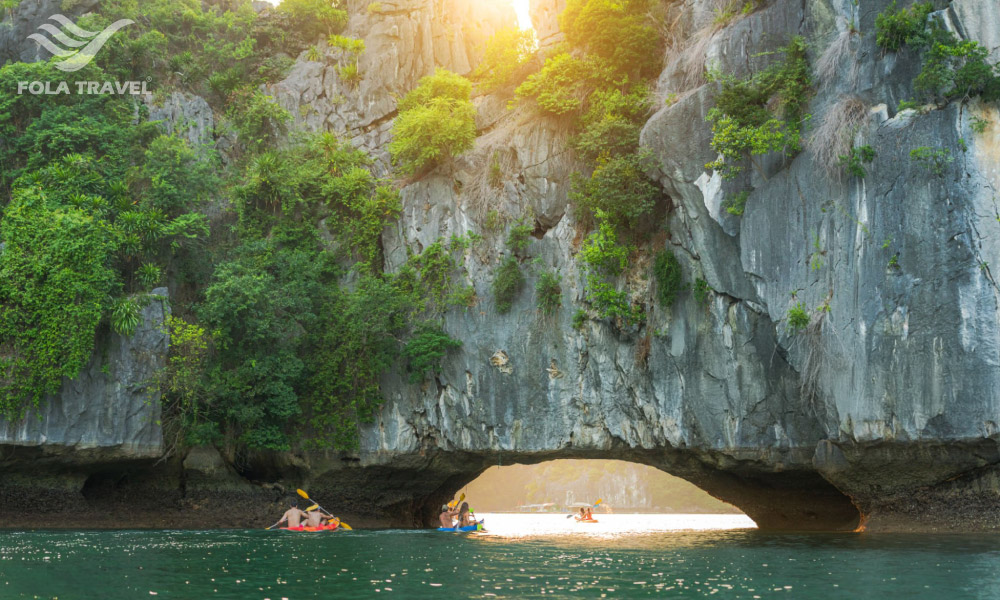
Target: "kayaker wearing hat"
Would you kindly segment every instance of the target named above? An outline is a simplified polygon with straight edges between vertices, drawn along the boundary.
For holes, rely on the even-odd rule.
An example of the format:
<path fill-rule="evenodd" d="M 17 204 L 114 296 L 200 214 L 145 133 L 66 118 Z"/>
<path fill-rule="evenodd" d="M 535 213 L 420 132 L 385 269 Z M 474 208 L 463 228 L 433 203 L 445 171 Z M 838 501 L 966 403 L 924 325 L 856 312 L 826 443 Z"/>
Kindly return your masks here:
<path fill-rule="evenodd" d="M 440 521 L 442 528 L 454 528 L 455 526 L 453 518 L 459 514 L 459 511 L 450 509 L 447 504 L 441 506 Z"/>

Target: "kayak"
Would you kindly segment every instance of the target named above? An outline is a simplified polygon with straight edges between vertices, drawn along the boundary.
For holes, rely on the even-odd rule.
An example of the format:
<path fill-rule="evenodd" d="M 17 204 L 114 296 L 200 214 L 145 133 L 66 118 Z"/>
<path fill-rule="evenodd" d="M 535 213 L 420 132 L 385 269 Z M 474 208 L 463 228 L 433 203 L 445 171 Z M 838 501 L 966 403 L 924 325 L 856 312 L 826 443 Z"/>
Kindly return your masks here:
<path fill-rule="evenodd" d="M 484 522 L 480 521 L 479 523 L 470 526 L 449 528 L 439 527 L 436 531 L 445 532 L 469 532 L 482 531 Z"/>
<path fill-rule="evenodd" d="M 598 523 L 599 521 L 595 519 L 577 519 L 577 522 L 582 523 Z"/>
<path fill-rule="evenodd" d="M 319 527 L 300 526 L 296 528 L 291 528 L 285 527 L 279 528 L 286 531 L 301 532 L 328 532 L 336 531 L 339 527 L 339 523 L 333 523 L 335 524 L 323 525 Z"/>

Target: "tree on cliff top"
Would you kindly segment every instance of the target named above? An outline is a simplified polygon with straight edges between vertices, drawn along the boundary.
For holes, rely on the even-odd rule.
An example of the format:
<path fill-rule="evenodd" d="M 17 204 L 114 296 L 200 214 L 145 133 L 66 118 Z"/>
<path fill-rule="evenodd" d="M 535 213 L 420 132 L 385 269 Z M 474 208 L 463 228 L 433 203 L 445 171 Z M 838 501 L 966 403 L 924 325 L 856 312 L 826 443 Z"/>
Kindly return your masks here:
<path fill-rule="evenodd" d="M 606 60 L 616 72 L 642 78 L 656 75 L 660 67 L 660 39 L 656 30 L 648 21 L 647 17 L 651 4 L 650 0 L 567 0 L 566 7 L 560 18 L 560 27 L 571 45 Z"/>
<path fill-rule="evenodd" d="M 465 78 L 439 67 L 433 75 L 422 78 L 417 87 L 408 93 L 399 103 L 399 113 L 393 128 L 393 139 L 389 146 L 394 163 L 402 173 L 409 175 L 437 165 L 443 161 L 457 156 L 471 148 L 476 137 L 475 116 L 476 112 L 471 100 L 471 83 Z"/>

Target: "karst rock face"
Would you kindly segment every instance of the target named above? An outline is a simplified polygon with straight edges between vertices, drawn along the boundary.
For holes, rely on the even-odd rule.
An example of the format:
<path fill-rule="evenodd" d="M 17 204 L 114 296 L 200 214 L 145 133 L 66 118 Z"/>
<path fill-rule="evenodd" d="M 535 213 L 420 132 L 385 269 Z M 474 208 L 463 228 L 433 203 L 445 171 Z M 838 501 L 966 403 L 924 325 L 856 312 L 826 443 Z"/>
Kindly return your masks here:
<path fill-rule="evenodd" d="M 400 369 L 382 380 L 385 402 L 371 425 L 363 426 L 359 452 L 258 456 L 246 477 L 302 487 L 364 523 L 418 527 L 433 518 L 434 508 L 490 465 L 564 458 L 616 458 L 649 464 L 685 478 L 743 510 L 762 527 L 782 529 L 987 530 L 999 528 L 1000 308 L 994 270 L 1000 262 L 1000 111 L 977 100 L 898 111 L 899 100 L 911 99 L 920 59 L 910 52 L 885 53 L 874 44 L 875 16 L 890 4 L 883 0 L 777 0 L 722 27 L 714 23 L 712 0 L 663 2 L 675 38 L 654 88 L 656 109 L 642 130 L 642 143 L 654 153 L 648 172 L 664 187 L 661 242 L 680 258 L 686 282 L 703 279 L 711 289 L 703 301 L 687 291 L 666 311 L 652 301 L 651 255 L 637 261 L 622 282 L 648 309 L 642 328 L 593 319 L 574 329 L 573 314 L 583 302 L 583 283 L 576 256 L 585 232 L 567 202 L 571 174 L 581 168 L 568 148 L 569 124 L 539 116 L 530 106 L 506 107 L 512 90 L 476 98 L 480 134 L 474 150 L 402 187 L 403 213 L 382 235 L 387 271 L 441 238 L 473 232 L 484 235 L 460 256 L 463 275 L 476 290 L 477 304 L 446 313 L 443 328 L 463 346 L 446 357 L 438 374 L 417 385 Z M 474 67 L 486 37 L 515 18 L 509 9 L 463 0 L 383 0 L 379 14 L 352 0 L 348 34 L 365 38 L 361 82 L 350 88 L 337 79 L 333 64 L 300 57 L 289 77 L 269 90 L 295 117 L 297 128 L 334 131 L 376 155 L 384 168 L 397 99 L 438 65 L 466 74 Z M 799 34 L 808 40 L 810 64 L 832 63 L 815 78 L 801 154 L 767 157 L 741 182 L 752 188 L 743 216 L 729 215 L 722 205 L 732 186 L 704 167 L 716 158 L 706 117 L 718 88 L 704 80 L 705 65 L 742 75 Z M 876 152 L 865 179 L 838 176 L 821 163 L 821 125 L 845 101 L 861 103 L 865 115 L 857 138 Z M 507 239 L 503 228 L 487 226 L 495 218 L 533 222 L 531 244 L 519 257 L 528 281 L 510 313 L 498 314 L 489 291 Z M 977 40 L 1000 56 L 1000 4 L 978 0 L 954 0 L 935 16 L 963 38 Z M 201 448 L 197 457 L 173 468 L 211 498 L 210 473 L 225 472 L 224 494 L 240 493 L 239 477 L 220 458 Z M 81 450 L 65 439 L 48 439 L 36 428 L 23 436 L 7 425 L 0 440 L 4 446 L 50 448 L 70 473 Z M 537 311 L 533 285 L 543 269 L 561 274 L 562 308 L 550 316 Z M 543 46 L 557 43 L 560 1 L 533 0 L 532 15 Z M 946 148 L 954 160 L 937 175 L 909 158 L 912 148 Z M 795 333 L 787 326 L 788 309 L 801 303 L 809 310 L 810 326 Z M 110 391 L 93 389 L 88 402 L 105 407 Z M 490 182 L 489 170 L 499 162 L 503 183 Z M 262 487 L 243 482 L 247 497 L 260 497 Z M 971 130 L 973 117 L 990 122 L 982 133 Z M 131 457 L 146 461 L 153 441 Z M 100 463 L 105 470 L 124 457 Z"/>

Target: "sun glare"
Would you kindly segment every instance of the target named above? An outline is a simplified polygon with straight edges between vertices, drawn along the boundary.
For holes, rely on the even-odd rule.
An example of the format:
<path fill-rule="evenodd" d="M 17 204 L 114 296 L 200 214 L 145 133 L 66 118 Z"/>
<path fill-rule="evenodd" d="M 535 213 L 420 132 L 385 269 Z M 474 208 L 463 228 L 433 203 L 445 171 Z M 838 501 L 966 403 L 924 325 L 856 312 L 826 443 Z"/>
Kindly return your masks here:
<path fill-rule="evenodd" d="M 515 10 L 519 27 L 522 29 L 533 29 L 533 26 L 530 15 L 529 4 L 530 0 L 500 0 L 503 1 L 510 2 L 513 6 Z M 279 5 L 281 0 L 265 0 L 273 5 Z"/>
<path fill-rule="evenodd" d="M 513 0 L 514 8 L 516 12 L 519 26 L 522 29 L 532 29 L 533 25 L 531 20 L 529 8 L 529 0 Z"/>

